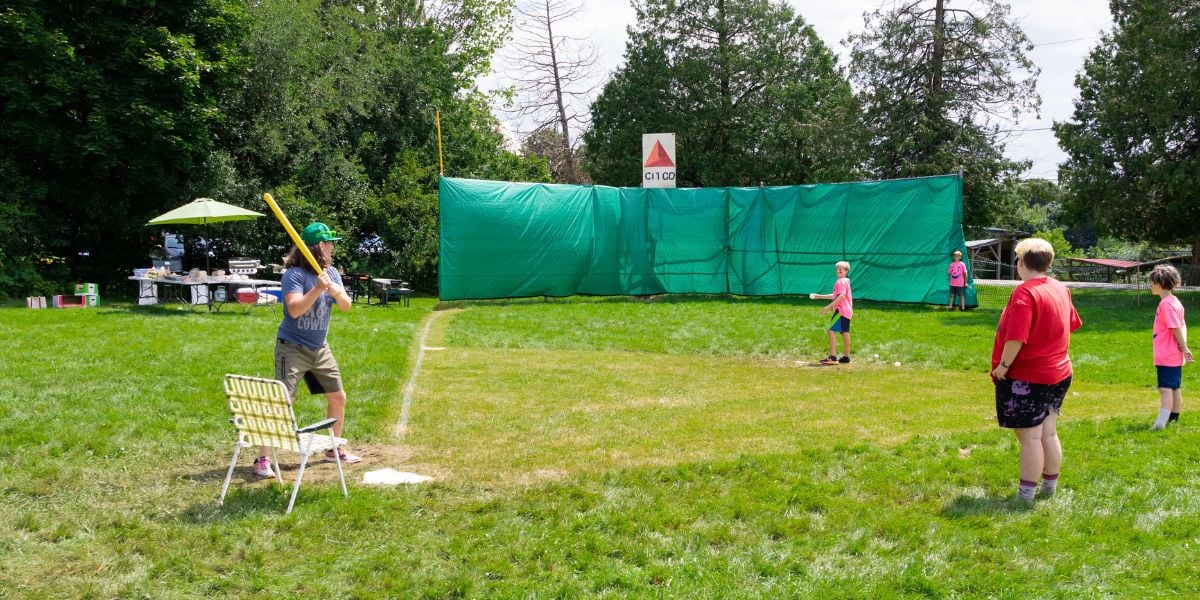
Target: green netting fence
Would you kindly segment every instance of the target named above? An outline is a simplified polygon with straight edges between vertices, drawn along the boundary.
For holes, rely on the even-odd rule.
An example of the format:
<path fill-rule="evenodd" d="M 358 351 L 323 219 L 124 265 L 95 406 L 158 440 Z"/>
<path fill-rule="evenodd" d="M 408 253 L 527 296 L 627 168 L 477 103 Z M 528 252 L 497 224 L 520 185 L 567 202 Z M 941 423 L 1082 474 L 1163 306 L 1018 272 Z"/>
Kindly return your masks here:
<path fill-rule="evenodd" d="M 777 187 L 654 189 L 519 183 L 443 178 L 439 186 L 440 218 L 439 297 L 445 300 L 587 295 L 644 295 L 670 293 L 765 295 L 829 293 L 836 278 L 833 264 L 841 260 L 850 261 L 854 298 L 915 303 L 946 303 L 949 289 L 946 272 L 953 250 L 966 252 L 962 228 L 962 181 L 958 174 L 900 180 Z M 977 305 L 975 290 L 968 273 L 967 305 Z"/>

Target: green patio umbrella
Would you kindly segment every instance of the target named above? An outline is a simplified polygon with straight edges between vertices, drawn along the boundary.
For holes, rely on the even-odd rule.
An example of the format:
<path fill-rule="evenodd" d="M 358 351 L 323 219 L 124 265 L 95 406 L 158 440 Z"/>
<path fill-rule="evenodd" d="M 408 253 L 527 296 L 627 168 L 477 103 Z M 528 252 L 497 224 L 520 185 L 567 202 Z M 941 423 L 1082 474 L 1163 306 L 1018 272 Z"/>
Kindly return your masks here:
<path fill-rule="evenodd" d="M 260 213 L 207 198 L 197 198 L 196 200 L 161 215 L 149 221 L 146 225 L 187 224 L 203 224 L 228 221 L 250 220 L 265 215 Z"/>
<path fill-rule="evenodd" d="M 197 198 L 196 200 L 154 218 L 147 222 L 147 226 L 178 224 L 193 224 L 204 225 L 217 222 L 249 220 L 264 216 L 264 214 L 207 198 Z M 209 252 L 206 247 L 206 271 L 208 271 Z"/>

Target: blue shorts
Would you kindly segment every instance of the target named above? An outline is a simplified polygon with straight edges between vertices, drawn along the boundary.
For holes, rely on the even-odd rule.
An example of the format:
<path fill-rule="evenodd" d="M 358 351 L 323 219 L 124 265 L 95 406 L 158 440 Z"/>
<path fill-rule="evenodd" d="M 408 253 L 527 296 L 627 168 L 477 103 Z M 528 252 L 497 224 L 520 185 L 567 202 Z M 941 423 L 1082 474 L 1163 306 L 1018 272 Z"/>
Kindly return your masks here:
<path fill-rule="evenodd" d="M 829 328 L 829 331 L 836 333 L 850 333 L 850 325 L 851 321 L 848 317 L 841 316 L 839 312 L 835 311 L 833 314 L 833 319 Z"/>
<path fill-rule="evenodd" d="M 1162 366 L 1156 365 L 1157 375 L 1157 387 L 1176 390 L 1181 388 L 1182 378 L 1182 366 Z"/>
<path fill-rule="evenodd" d="M 962 297 L 965 301 L 965 287 L 960 287 L 950 286 L 950 297 L 952 301 L 956 297 Z"/>

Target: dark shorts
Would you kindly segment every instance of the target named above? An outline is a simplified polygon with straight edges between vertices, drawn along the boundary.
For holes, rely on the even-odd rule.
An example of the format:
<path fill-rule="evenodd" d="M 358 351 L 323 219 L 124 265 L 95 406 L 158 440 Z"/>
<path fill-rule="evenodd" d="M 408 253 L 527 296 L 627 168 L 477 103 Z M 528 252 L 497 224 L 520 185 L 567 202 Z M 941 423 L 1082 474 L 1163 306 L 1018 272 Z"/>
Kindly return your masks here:
<path fill-rule="evenodd" d="M 327 343 L 315 350 L 277 338 L 275 349 L 275 378 L 283 382 L 291 398 L 296 397 L 299 380 L 303 378 L 311 394 L 326 394 L 342 390 L 342 382 L 338 365 Z"/>
<path fill-rule="evenodd" d="M 965 298 L 965 287 L 960 287 L 950 286 L 950 299 L 952 300 L 957 297 Z"/>
<path fill-rule="evenodd" d="M 835 310 L 830 326 L 828 330 L 837 333 L 850 333 L 851 319 L 842 316 L 837 312 Z"/>
<path fill-rule="evenodd" d="M 1175 390 L 1181 388 L 1182 378 L 1182 366 L 1162 366 L 1156 365 L 1157 375 L 1157 387 Z"/>
<path fill-rule="evenodd" d="M 1014 429 L 1035 427 L 1041 424 L 1052 410 L 1060 415 L 1063 401 L 1071 383 L 1071 376 L 1065 379 L 1055 384 L 1039 384 L 1010 379 L 995 382 L 995 395 L 997 419 L 1000 427 Z"/>

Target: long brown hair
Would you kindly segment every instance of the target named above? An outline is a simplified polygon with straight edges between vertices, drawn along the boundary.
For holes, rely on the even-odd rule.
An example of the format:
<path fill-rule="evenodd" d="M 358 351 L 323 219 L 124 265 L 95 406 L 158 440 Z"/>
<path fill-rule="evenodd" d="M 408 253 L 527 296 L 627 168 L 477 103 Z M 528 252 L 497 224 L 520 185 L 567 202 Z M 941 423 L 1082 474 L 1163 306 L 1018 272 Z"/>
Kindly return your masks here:
<path fill-rule="evenodd" d="M 315 273 L 308 261 L 298 247 L 293 245 L 284 259 L 284 268 L 290 268 L 299 266 Z M 313 256 L 324 271 L 330 266 L 330 260 L 320 248 L 320 243 L 308 247 Z"/>

